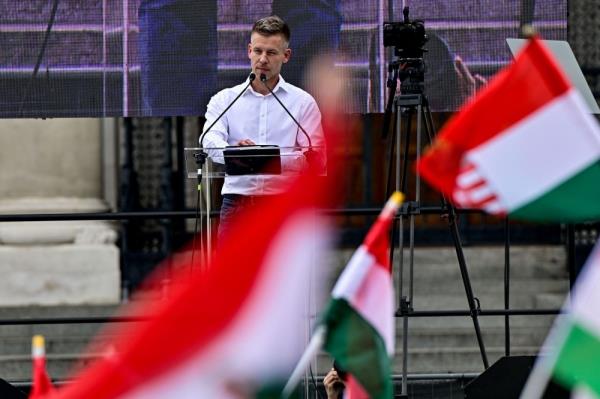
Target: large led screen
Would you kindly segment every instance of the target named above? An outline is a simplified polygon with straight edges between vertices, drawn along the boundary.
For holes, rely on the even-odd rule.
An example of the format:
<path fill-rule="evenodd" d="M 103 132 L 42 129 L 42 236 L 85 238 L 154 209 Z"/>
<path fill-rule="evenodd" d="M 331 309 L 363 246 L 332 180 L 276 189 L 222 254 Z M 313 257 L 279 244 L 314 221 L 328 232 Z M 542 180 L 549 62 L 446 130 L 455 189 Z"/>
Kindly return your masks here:
<path fill-rule="evenodd" d="M 394 47 L 383 47 L 383 21 L 403 21 L 402 8 L 410 5 L 410 19 L 423 19 L 429 40 L 425 46 L 425 90 L 434 111 L 455 111 L 469 95 L 512 58 L 504 39 L 519 36 L 519 25 L 531 21 L 544 38 L 566 40 L 567 0 L 528 0 L 427 0 L 411 1 L 341 0 L 218 0 L 3 0 L 0 21 L 0 117 L 148 116 L 203 115 L 208 100 L 219 89 L 240 83 L 250 71 L 247 50 L 252 22 L 264 16 L 276 13 L 289 23 L 292 33 L 290 44 L 293 56 L 281 72 L 286 80 L 309 89 L 311 76 L 302 77 L 308 61 L 325 53 L 335 56 L 330 66 L 346 72 L 348 92 L 344 107 L 348 112 L 381 112 L 385 106 L 388 68 L 393 59 Z"/>

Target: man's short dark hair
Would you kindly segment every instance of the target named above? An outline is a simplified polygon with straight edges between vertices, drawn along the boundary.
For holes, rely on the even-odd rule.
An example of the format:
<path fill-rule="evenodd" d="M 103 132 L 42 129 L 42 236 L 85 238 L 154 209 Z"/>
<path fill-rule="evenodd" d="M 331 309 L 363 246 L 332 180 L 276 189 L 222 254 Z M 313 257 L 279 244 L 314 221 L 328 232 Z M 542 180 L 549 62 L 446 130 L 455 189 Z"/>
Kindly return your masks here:
<path fill-rule="evenodd" d="M 282 19 L 276 15 L 271 16 L 260 19 L 253 24 L 252 33 L 258 33 L 265 36 L 269 36 L 279 34 L 283 34 L 285 41 L 289 43 L 290 39 L 290 29 L 286 22 Z"/>

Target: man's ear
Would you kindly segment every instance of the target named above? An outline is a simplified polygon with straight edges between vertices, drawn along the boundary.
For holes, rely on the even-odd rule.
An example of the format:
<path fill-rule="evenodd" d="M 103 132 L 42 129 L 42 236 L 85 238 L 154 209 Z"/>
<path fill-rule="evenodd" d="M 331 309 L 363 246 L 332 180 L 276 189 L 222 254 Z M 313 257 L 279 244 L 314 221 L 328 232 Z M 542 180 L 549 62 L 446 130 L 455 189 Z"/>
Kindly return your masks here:
<path fill-rule="evenodd" d="M 249 60 L 251 58 L 252 50 L 252 44 L 250 43 L 248 43 L 247 52 L 248 50 L 248 56 Z"/>
<path fill-rule="evenodd" d="M 290 48 L 286 48 L 286 50 L 284 52 L 284 58 L 283 63 L 287 63 L 291 57 L 292 51 Z"/>

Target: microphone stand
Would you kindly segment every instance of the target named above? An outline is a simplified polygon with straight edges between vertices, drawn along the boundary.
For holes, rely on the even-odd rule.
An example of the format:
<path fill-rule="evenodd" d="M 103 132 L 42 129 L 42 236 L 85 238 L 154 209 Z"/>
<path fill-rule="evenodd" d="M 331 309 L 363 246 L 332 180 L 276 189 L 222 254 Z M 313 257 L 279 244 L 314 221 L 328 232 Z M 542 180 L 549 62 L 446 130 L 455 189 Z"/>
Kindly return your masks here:
<path fill-rule="evenodd" d="M 200 193 L 202 189 L 202 172 L 208 155 L 206 151 L 204 151 L 203 144 L 204 137 L 246 91 L 255 79 L 257 75 L 253 72 L 251 72 L 248 77 L 248 83 L 244 88 L 218 116 L 207 129 L 204 129 L 199 138 L 199 151 L 193 154 L 197 167 L 197 183 L 198 197 L 197 206 L 198 210 L 197 217 L 198 218 L 200 214 Z M 211 245 L 212 239 L 211 235 L 210 216 L 211 209 L 210 205 L 211 201 L 210 184 L 207 184 L 206 195 L 206 213 L 207 235 L 206 242 L 207 246 L 206 257 L 207 262 L 210 261 L 212 250 Z M 196 245 L 194 236 L 194 240 L 192 252 L 192 261 Z"/>
<path fill-rule="evenodd" d="M 269 86 L 267 83 L 267 76 L 263 73 L 260 75 L 260 79 L 263 84 L 273 96 L 290 117 L 306 137 L 308 142 L 308 148 L 303 154 L 309 166 L 309 170 L 316 170 L 315 167 L 317 166 L 318 156 L 317 152 L 313 150 L 312 141 L 310 137 L 306 131 L 301 125 L 295 118 L 288 109 Z"/>

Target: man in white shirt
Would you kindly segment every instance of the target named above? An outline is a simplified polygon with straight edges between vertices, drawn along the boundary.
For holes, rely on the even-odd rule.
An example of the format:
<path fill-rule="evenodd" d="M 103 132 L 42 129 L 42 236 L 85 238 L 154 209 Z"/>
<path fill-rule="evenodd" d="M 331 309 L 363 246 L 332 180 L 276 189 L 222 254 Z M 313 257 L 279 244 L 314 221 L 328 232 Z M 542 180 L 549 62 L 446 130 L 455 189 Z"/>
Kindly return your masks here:
<path fill-rule="evenodd" d="M 205 135 L 201 144 L 205 148 L 223 148 L 227 146 L 267 145 L 276 145 L 284 148 L 309 146 L 309 140 L 271 93 L 269 87 L 290 112 L 310 137 L 313 148 L 322 150 L 324 143 L 321 125 L 321 115 L 315 100 L 305 91 L 286 82 L 280 74 L 282 65 L 290 60 L 292 50 L 288 47 L 290 39 L 290 31 L 288 25 L 278 16 L 270 16 L 259 20 L 254 24 L 248 49 L 248 56 L 251 62 L 252 72 L 256 73 L 256 78 L 235 103 Z M 285 172 L 301 169 L 306 164 L 301 151 L 295 156 L 288 156 L 290 149 L 283 149 L 282 164 L 284 174 L 280 176 L 245 175 L 241 176 L 226 176 L 222 191 L 223 199 L 219 232 L 219 238 L 224 234 L 229 220 L 245 205 L 251 203 L 257 196 L 277 194 L 285 189 Z M 205 128 L 208 128 L 244 89 L 248 81 L 239 85 L 223 90 L 212 97 L 207 107 Z M 223 159 L 220 151 L 208 150 L 209 155 L 215 160 Z M 319 157 L 323 163 L 324 157 Z"/>

